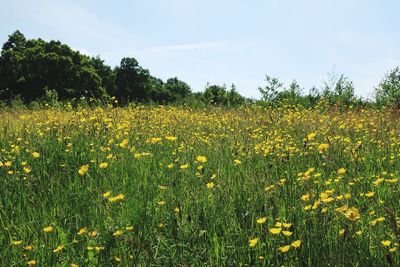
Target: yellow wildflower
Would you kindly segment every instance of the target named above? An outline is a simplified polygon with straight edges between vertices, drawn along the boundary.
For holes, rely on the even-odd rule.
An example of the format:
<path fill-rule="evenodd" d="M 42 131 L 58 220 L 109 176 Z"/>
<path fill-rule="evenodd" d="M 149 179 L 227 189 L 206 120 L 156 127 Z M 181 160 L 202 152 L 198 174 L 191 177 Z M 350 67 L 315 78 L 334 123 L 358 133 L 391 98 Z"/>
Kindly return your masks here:
<path fill-rule="evenodd" d="M 270 228 L 269 231 L 271 233 L 275 235 L 276 235 L 280 233 L 281 233 L 282 229 L 283 228 Z"/>
<path fill-rule="evenodd" d="M 48 226 L 44 228 L 43 229 L 44 232 L 46 233 L 50 233 L 54 231 L 54 227 L 50 225 L 51 226 Z"/>
<path fill-rule="evenodd" d="M 237 159 L 236 159 L 233 161 L 235 166 L 242 164 L 241 163 L 241 161 Z"/>
<path fill-rule="evenodd" d="M 373 197 L 375 194 L 375 192 L 367 192 L 369 193 L 364 194 L 364 196 L 369 197 Z"/>
<path fill-rule="evenodd" d="M 27 262 L 28 266 L 32 266 L 37 264 L 38 262 L 39 261 L 33 259 Z"/>
<path fill-rule="evenodd" d="M 89 238 L 90 237 L 96 237 L 97 236 L 97 232 L 95 230 L 88 233 Z"/>
<path fill-rule="evenodd" d="M 255 221 L 259 224 L 264 224 L 265 223 L 267 218 L 266 217 L 262 217 L 256 220 L 258 221 Z"/>
<path fill-rule="evenodd" d="M 90 165 L 82 165 L 78 171 L 79 174 L 82 175 L 86 174 L 88 172 L 89 166 Z"/>
<path fill-rule="evenodd" d="M 184 170 L 189 168 L 189 164 L 184 164 L 180 166 L 180 169 Z"/>
<path fill-rule="evenodd" d="M 118 236 L 122 235 L 122 231 L 120 230 L 118 230 L 114 232 L 113 235 L 114 237 L 118 237 Z"/>
<path fill-rule="evenodd" d="M 291 246 L 295 248 L 299 248 L 300 247 L 302 242 L 300 241 L 302 240 L 297 240 L 293 242 L 292 241 Z"/>
<path fill-rule="evenodd" d="M 283 253 L 284 253 L 288 252 L 291 247 L 290 245 L 286 245 L 286 246 L 279 247 L 278 250 Z"/>
<path fill-rule="evenodd" d="M 257 244 L 259 240 L 259 238 L 253 238 L 255 239 L 250 239 L 249 242 L 249 246 L 251 247 L 255 247 Z"/>
<path fill-rule="evenodd" d="M 204 156 L 197 156 L 196 159 L 196 161 L 200 163 L 204 163 L 207 162 L 207 158 Z"/>
<path fill-rule="evenodd" d="M 292 232 L 283 230 L 283 232 L 282 230 L 283 235 L 287 236 L 291 236 L 292 234 Z"/>
<path fill-rule="evenodd" d="M 177 137 L 173 136 L 166 136 L 165 139 L 169 141 L 176 141 L 177 139 Z"/>
<path fill-rule="evenodd" d="M 311 132 L 311 133 L 307 135 L 307 138 L 309 141 L 314 140 L 317 134 L 315 132 Z"/>
<path fill-rule="evenodd" d="M 108 163 L 107 162 L 103 162 L 99 164 L 99 168 L 104 169 L 108 167 Z"/>
<path fill-rule="evenodd" d="M 11 241 L 11 244 L 15 246 L 18 246 L 22 244 L 24 242 L 22 240 L 19 240 L 15 241 Z"/>
<path fill-rule="evenodd" d="M 119 194 L 116 196 L 108 198 L 109 202 L 111 202 L 111 203 L 123 200 L 125 197 L 123 194 Z"/>
<path fill-rule="evenodd" d="M 345 229 L 340 229 L 339 231 L 339 235 L 342 235 L 340 236 L 344 235 L 345 231 Z"/>
<path fill-rule="evenodd" d="M 322 153 L 329 149 L 330 145 L 329 147 L 329 144 L 323 143 L 321 144 L 317 147 L 317 150 L 321 153 Z"/>
<path fill-rule="evenodd" d="M 124 139 L 119 145 L 119 147 L 124 148 L 128 145 L 129 141 L 128 139 Z"/>
<path fill-rule="evenodd" d="M 310 195 L 308 194 L 303 195 L 301 196 L 301 200 L 306 201 L 308 201 L 310 199 Z"/>
<path fill-rule="evenodd" d="M 56 247 L 53 251 L 54 253 L 58 253 L 64 249 L 64 246 L 62 245 L 60 245 Z"/>
<path fill-rule="evenodd" d="M 103 197 L 106 198 L 110 197 L 111 193 L 111 191 L 106 191 L 108 192 L 103 193 Z"/>
<path fill-rule="evenodd" d="M 78 232 L 77 234 L 80 235 L 85 235 L 83 234 L 87 233 L 87 229 L 85 228 L 81 228 Z"/>
<path fill-rule="evenodd" d="M 360 219 L 360 214 L 357 208 L 353 207 L 346 209 L 345 215 L 348 219 L 352 221 L 356 221 L 356 220 Z"/>

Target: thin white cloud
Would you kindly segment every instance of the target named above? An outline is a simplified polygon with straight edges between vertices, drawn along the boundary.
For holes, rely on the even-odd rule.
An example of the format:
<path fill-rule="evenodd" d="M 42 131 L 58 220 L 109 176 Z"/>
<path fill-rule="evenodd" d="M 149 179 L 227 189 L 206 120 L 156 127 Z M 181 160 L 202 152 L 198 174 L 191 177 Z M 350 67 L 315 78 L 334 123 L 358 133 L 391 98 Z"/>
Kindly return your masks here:
<path fill-rule="evenodd" d="M 225 41 L 218 41 L 214 42 L 203 42 L 187 44 L 186 44 L 165 45 L 152 47 L 145 49 L 141 52 L 150 53 L 155 53 L 174 52 L 179 52 L 186 51 L 186 52 L 202 50 L 208 50 L 223 49 L 227 47 L 228 43 Z"/>
<path fill-rule="evenodd" d="M 79 3 L 66 1 L 56 1 L 40 0 L 35 2 L 29 1 L 23 1 L 14 3 L 14 9 L 20 11 L 16 14 L 22 19 L 27 19 L 41 26 L 45 32 L 52 31 L 60 36 L 61 41 L 64 41 L 64 38 L 73 45 L 78 46 L 83 46 L 80 44 L 74 44 L 83 41 L 86 43 L 88 40 L 93 44 L 92 47 L 116 47 L 116 48 L 137 46 L 138 47 L 144 46 L 144 41 L 119 25 L 103 19 L 83 5 Z"/>

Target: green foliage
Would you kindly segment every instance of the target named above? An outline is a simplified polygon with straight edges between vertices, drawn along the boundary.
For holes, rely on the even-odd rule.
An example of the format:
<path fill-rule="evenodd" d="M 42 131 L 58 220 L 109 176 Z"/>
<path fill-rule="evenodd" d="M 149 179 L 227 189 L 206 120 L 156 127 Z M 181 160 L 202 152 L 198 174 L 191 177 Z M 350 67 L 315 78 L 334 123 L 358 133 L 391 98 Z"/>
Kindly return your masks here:
<path fill-rule="evenodd" d="M 231 89 L 227 92 L 228 102 L 228 106 L 240 106 L 246 103 L 247 101 L 247 99 L 241 95 L 240 94 L 236 89 L 236 87 L 233 83 L 231 86 Z"/>
<path fill-rule="evenodd" d="M 354 92 L 354 88 L 353 83 L 348 77 L 342 74 L 338 75 L 334 73 L 328 73 L 329 77 L 327 81 L 324 81 L 324 88 L 322 92 L 322 96 L 328 99 L 331 104 L 340 104 L 349 105 L 355 101 L 356 99 Z"/>
<path fill-rule="evenodd" d="M 191 89 L 189 85 L 188 85 L 184 82 L 180 80 L 176 77 L 168 79 L 164 85 L 164 89 L 168 94 L 168 95 L 165 100 L 167 102 L 175 102 L 179 100 L 179 99 L 183 99 L 187 97 L 191 94 Z"/>
<path fill-rule="evenodd" d="M 283 90 L 277 93 L 275 98 L 274 101 L 279 103 L 283 103 L 286 105 L 297 105 L 301 104 L 302 100 L 301 90 L 300 86 L 295 79 L 292 82 L 286 90 L 286 88 Z"/>
<path fill-rule="evenodd" d="M 317 88 L 312 87 L 307 95 L 304 95 L 300 86 L 296 80 L 293 80 L 289 87 L 284 87 L 284 84 L 276 78 L 266 75 L 266 86 L 258 88 L 262 96 L 263 105 L 272 106 L 286 106 L 284 107 L 292 106 L 313 107 L 317 105 L 320 100 L 327 99 L 330 106 L 334 105 L 349 106 L 362 100 L 355 97 L 353 84 L 349 79 L 349 78 L 343 75 L 329 74 L 328 81 L 324 81 L 324 85 L 321 93 Z"/>
<path fill-rule="evenodd" d="M 266 102 L 274 102 L 274 101 L 278 94 L 279 90 L 283 87 L 283 83 L 280 82 L 278 78 L 275 78 L 268 75 L 267 74 L 265 78 L 266 84 L 264 87 L 260 87 L 258 88 L 262 96 L 262 100 Z"/>
<path fill-rule="evenodd" d="M 379 86 L 375 89 L 376 99 L 377 103 L 380 105 L 387 105 L 391 106 L 391 105 L 395 104 L 399 106 L 400 100 L 400 68 L 398 67 L 395 68 L 385 75 L 384 79 L 380 82 Z"/>
<path fill-rule="evenodd" d="M 42 96 L 42 101 L 46 103 L 51 107 L 59 107 L 60 105 L 57 91 L 54 89 L 50 89 L 46 87 L 44 89 L 45 92 L 43 98 Z"/>
<path fill-rule="evenodd" d="M 150 84 L 151 100 L 157 103 L 168 104 L 173 103 L 180 102 L 190 96 L 192 92 L 190 87 L 184 82 L 175 77 L 176 78 L 169 78 L 165 83 L 160 79 L 151 76 L 149 83 Z"/>
<path fill-rule="evenodd" d="M 45 95 L 45 88 L 51 88 L 56 91 L 60 99 L 70 99 L 74 97 L 103 97 L 106 93 L 101 77 L 104 73 L 98 73 L 92 59 L 83 55 L 67 46 L 57 41 L 53 41 L 47 42 L 40 39 L 36 39 L 26 40 L 22 33 L 18 31 L 9 36 L 8 40 L 3 46 L 0 58 L 0 70 L 1 74 L 0 91 L 0 99 L 12 99 L 15 95 L 20 95 L 24 102 L 30 102 Z"/>
<path fill-rule="evenodd" d="M 122 59 L 120 65 L 115 69 L 116 73 L 116 86 L 117 88 L 115 96 L 123 102 L 128 102 L 131 100 L 142 101 L 146 101 L 150 100 L 151 93 L 150 88 L 150 74 L 148 70 L 141 67 L 136 59 L 131 57 L 127 57 Z"/>
<path fill-rule="evenodd" d="M 13 97 L 10 103 L 10 107 L 14 109 L 25 109 L 25 106 L 22 100 L 20 95 L 17 95 Z"/>
<path fill-rule="evenodd" d="M 96 72 L 101 78 L 101 87 L 105 89 L 106 92 L 110 95 L 115 95 L 116 90 L 116 86 L 115 81 L 116 77 L 115 73 L 111 67 L 105 64 L 103 60 L 98 56 L 91 58 L 91 62 Z"/>
<path fill-rule="evenodd" d="M 207 85 L 207 86 L 203 94 L 203 99 L 205 103 L 213 105 L 227 105 L 228 101 L 228 93 L 225 85 L 221 86 L 217 85 Z"/>

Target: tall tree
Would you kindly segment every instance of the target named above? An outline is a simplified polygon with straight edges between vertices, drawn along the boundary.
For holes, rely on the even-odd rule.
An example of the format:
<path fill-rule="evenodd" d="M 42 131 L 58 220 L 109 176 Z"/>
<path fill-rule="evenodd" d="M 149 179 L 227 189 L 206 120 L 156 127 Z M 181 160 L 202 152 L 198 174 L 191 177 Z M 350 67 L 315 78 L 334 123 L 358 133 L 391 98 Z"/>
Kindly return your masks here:
<path fill-rule="evenodd" d="M 203 94 L 204 100 L 206 103 L 216 105 L 226 105 L 228 102 L 228 93 L 225 85 L 221 86 L 217 85 L 207 85 L 207 86 Z"/>
<path fill-rule="evenodd" d="M 115 95 L 116 91 L 116 86 L 115 81 L 116 77 L 115 73 L 111 67 L 105 64 L 103 60 L 98 56 L 91 58 L 91 62 L 96 72 L 101 78 L 101 86 L 106 90 L 109 95 Z"/>
<path fill-rule="evenodd" d="M 150 74 L 148 70 L 141 67 L 136 59 L 131 57 L 126 57 L 121 60 L 120 66 L 115 69 L 116 75 L 116 95 L 121 101 L 125 102 L 131 100 L 142 101 L 146 101 L 150 99 L 151 93 L 149 86 Z"/>
<path fill-rule="evenodd" d="M 3 44 L 2 49 L 0 56 L 0 99 L 4 100 L 9 99 L 18 94 L 20 91 L 21 84 L 24 82 L 25 78 L 20 75 L 21 70 L 20 69 L 21 67 L 19 63 L 23 58 L 23 54 L 26 44 L 26 39 L 22 33 L 18 30 L 9 36 L 8 40 Z"/>
<path fill-rule="evenodd" d="M 228 105 L 233 106 L 238 106 L 244 104 L 246 100 L 246 98 L 241 95 L 240 94 L 236 89 L 236 87 L 234 83 L 233 85 L 232 83 L 231 88 L 228 93 Z"/>
<path fill-rule="evenodd" d="M 16 30 L 9 38 L 3 46 L 0 58 L 0 99 L 9 99 L 15 96 L 20 95 L 24 100 L 28 102 L 41 97 L 45 95 L 45 90 L 50 89 L 56 91 L 59 97 L 63 99 L 67 99 L 75 97 L 103 97 L 106 93 L 105 89 L 102 85 L 102 80 L 91 59 L 73 50 L 68 46 L 58 41 L 53 41 L 47 42 L 40 39 L 36 39 L 26 40 L 22 33 Z"/>
<path fill-rule="evenodd" d="M 188 85 L 184 82 L 180 80 L 176 77 L 172 78 L 169 78 L 164 85 L 164 90 L 168 93 L 168 98 L 164 101 L 169 102 L 175 102 L 181 99 L 183 99 L 190 95 L 191 91 L 191 89 L 189 85 Z"/>

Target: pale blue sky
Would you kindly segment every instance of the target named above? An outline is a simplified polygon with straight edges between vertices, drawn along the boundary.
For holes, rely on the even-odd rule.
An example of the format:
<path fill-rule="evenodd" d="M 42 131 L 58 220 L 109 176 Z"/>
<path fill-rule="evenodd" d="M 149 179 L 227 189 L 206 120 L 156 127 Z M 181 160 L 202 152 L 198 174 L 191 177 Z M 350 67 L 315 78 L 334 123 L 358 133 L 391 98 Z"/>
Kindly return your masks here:
<path fill-rule="evenodd" d="M 57 39 L 88 55 L 99 55 L 111 66 L 118 65 L 123 56 L 134 56 L 140 64 L 151 71 L 152 75 L 165 79 L 176 76 L 190 84 L 194 91 L 203 90 L 207 82 L 228 85 L 235 83 L 239 92 L 248 97 L 259 97 L 258 86 L 263 85 L 265 73 L 279 78 L 286 84 L 295 79 L 307 90 L 314 85 L 319 87 L 329 71 L 344 73 L 354 81 L 357 94 L 371 98 L 374 89 L 387 71 L 400 64 L 400 1 L 394 0 L 254 0 L 250 1 L 240 0 L 200 0 L 196 1 L 172 0 L 113 1 L 107 0 L 88 1 L 80 0 L 61 1 L 55 0 L 44 1 L 40 0 L 11 1 L 0 0 L 0 42 L 4 43 L 8 35 L 17 29 L 21 30 L 28 38 Z"/>

